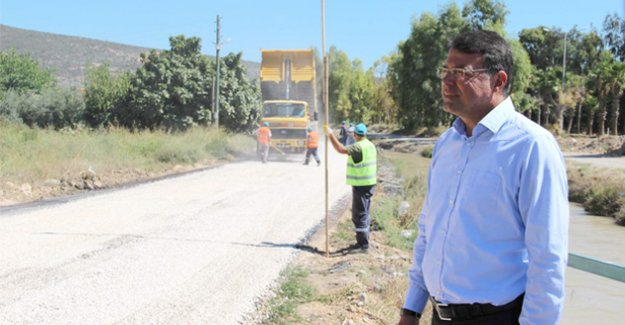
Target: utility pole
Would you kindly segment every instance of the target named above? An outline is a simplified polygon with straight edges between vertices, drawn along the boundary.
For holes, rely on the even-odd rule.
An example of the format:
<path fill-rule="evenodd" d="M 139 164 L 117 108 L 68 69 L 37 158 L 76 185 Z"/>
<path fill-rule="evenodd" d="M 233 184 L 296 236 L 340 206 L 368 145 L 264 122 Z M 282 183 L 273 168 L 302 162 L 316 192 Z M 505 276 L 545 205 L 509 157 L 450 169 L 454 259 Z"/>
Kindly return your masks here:
<path fill-rule="evenodd" d="M 219 126 L 219 97 L 220 89 L 219 91 L 220 73 L 220 62 L 219 53 L 221 48 L 220 35 L 220 17 L 221 16 L 217 15 L 216 28 L 216 56 L 215 54 L 216 62 L 216 73 L 214 91 L 214 101 L 213 122 L 214 126 L 218 128 Z"/>
<path fill-rule="evenodd" d="M 329 123 L 329 97 L 328 93 L 329 73 L 328 57 L 326 53 L 325 42 L 325 1 L 321 0 L 321 29 L 322 45 L 323 67 L 323 80 L 322 95 L 324 114 L 324 133 L 326 128 Z M 328 220 L 329 208 L 328 183 L 329 176 L 328 165 L 328 157 L 329 137 L 326 133 L 325 142 L 325 152 L 324 156 L 325 164 L 325 220 L 325 256 L 329 258 L 329 234 L 328 227 L 329 229 Z"/>
<path fill-rule="evenodd" d="M 565 84 L 566 66 L 566 62 L 567 42 L 567 37 L 568 33 L 566 30 L 564 33 L 563 58 L 563 62 L 562 75 L 562 91 L 566 90 L 565 89 Z"/>

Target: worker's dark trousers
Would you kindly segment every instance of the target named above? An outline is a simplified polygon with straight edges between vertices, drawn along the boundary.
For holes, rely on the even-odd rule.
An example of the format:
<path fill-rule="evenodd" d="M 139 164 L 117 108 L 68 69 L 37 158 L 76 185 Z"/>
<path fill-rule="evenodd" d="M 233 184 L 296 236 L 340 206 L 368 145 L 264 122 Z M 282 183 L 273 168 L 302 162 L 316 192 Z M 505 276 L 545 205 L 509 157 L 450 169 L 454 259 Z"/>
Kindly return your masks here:
<path fill-rule="evenodd" d="M 370 221 L 370 208 L 371 202 L 375 189 L 375 185 L 369 186 L 353 186 L 352 195 L 352 220 L 354 224 L 356 233 L 356 240 L 359 245 L 368 247 L 369 243 Z"/>
<path fill-rule="evenodd" d="M 305 159 L 305 164 L 308 164 L 311 156 L 312 155 L 317 163 L 319 164 L 320 163 L 320 159 L 318 156 L 317 152 L 318 148 L 308 148 L 306 152 Z"/>

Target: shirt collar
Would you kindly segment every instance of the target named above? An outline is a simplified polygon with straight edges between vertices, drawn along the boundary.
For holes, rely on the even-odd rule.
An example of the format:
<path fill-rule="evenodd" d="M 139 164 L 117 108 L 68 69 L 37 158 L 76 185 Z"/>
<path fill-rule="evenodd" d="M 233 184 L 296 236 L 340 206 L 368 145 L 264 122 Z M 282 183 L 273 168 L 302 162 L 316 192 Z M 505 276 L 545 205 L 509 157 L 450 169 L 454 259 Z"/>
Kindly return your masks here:
<path fill-rule="evenodd" d="M 480 120 L 478 124 L 474 130 L 474 134 L 480 134 L 484 131 L 479 132 L 480 125 L 489 130 L 493 133 L 497 133 L 511 115 L 514 113 L 515 109 L 510 96 L 509 96 L 501 102 L 494 108 L 484 117 Z M 462 134 L 466 134 L 466 127 L 459 117 L 453 122 L 453 127 L 458 133 Z"/>

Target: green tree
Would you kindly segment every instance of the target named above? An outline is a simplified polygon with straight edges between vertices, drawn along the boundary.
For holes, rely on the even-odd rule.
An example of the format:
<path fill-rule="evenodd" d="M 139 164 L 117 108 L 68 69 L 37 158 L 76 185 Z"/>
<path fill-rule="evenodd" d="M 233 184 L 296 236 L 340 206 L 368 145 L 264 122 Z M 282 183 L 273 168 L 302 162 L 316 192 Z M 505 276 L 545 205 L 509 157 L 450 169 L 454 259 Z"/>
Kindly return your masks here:
<path fill-rule="evenodd" d="M 123 101 L 128 94 L 130 83 L 130 74 L 124 74 L 117 76 L 112 75 L 108 64 L 98 66 L 90 67 L 87 70 L 84 96 L 85 100 L 85 119 L 89 126 L 93 127 L 108 126 L 114 123 L 113 117 L 115 111 L 122 110 Z"/>
<path fill-rule="evenodd" d="M 30 56 L 26 54 L 21 54 L 12 49 L 6 52 L 0 52 L 0 99 L 2 94 L 8 91 L 15 91 L 19 93 L 30 91 L 39 91 L 46 87 L 54 86 L 55 80 L 50 70 L 40 68 L 38 63 Z"/>
<path fill-rule="evenodd" d="M 451 4 L 440 14 L 438 18 L 429 13 L 425 13 L 417 20 L 413 20 L 410 37 L 398 45 L 398 54 L 389 66 L 389 75 L 393 98 L 398 106 L 398 123 L 407 130 L 413 130 L 420 126 L 436 126 L 449 123 L 451 116 L 442 110 L 442 101 L 440 95 L 441 84 L 436 72 L 438 67 L 442 66 L 447 52 L 447 42 L 461 31 L 467 29 L 468 25 L 463 19 L 459 9 L 455 4 Z"/>
<path fill-rule="evenodd" d="M 599 62 L 591 74 L 594 85 L 595 95 L 598 101 L 598 118 L 597 132 L 600 136 L 605 134 L 605 127 L 607 116 L 607 108 L 609 100 L 609 96 L 612 90 L 613 75 L 612 70 L 612 66 L 614 62 L 614 59 L 608 51 L 603 51 L 600 55 Z"/>
<path fill-rule="evenodd" d="M 153 50 L 148 54 L 141 54 L 142 65 L 130 81 L 130 90 L 127 102 L 127 109 L 121 109 L 116 112 L 116 118 L 122 125 L 132 128 L 148 128 L 152 129 L 162 127 L 168 130 L 183 130 L 194 125 L 207 125 L 211 120 L 211 104 L 212 74 L 210 60 L 200 52 L 200 39 L 196 37 L 186 38 L 181 35 L 174 37 L 170 37 L 171 50 L 159 52 Z"/>
<path fill-rule="evenodd" d="M 508 12 L 504 4 L 498 1 L 486 0 L 472 0 L 463 7 L 462 15 L 472 29 L 485 29 L 489 26 L 500 25 L 505 25 L 505 19 Z"/>
<path fill-rule="evenodd" d="M 374 82 L 373 71 L 363 71 L 361 60 L 355 59 L 352 64 L 352 82 L 348 90 L 349 92 L 348 96 L 349 100 L 352 104 L 352 109 L 349 115 L 349 120 L 360 122 L 369 123 L 375 113 L 373 103 L 375 84 Z"/>
<path fill-rule="evenodd" d="M 625 61 L 625 18 L 621 18 L 616 13 L 611 15 L 607 15 L 604 20 L 603 28 L 605 36 L 604 37 L 607 46 L 613 55 L 622 62 Z"/>
<path fill-rule="evenodd" d="M 385 76 L 387 76 L 388 63 L 393 61 L 390 57 L 383 57 L 383 58 L 375 62 L 370 71 L 374 71 L 374 77 L 375 85 L 372 102 L 374 108 L 372 114 L 370 122 L 375 123 L 383 123 L 389 125 L 395 123 L 397 115 L 396 105 L 391 94 L 391 80 Z"/>
<path fill-rule="evenodd" d="M 260 87 L 257 80 L 249 81 L 246 76 L 246 68 L 242 61 L 242 53 L 234 54 L 231 53 L 222 59 L 224 61 L 220 65 L 220 102 L 219 121 L 222 126 L 231 131 L 240 132 L 252 129 L 255 125 L 260 115 L 261 102 Z"/>
<path fill-rule="evenodd" d="M 568 121 L 566 129 L 567 133 L 571 133 L 574 122 L 577 124 L 576 130 L 577 134 L 581 132 L 581 113 L 583 101 L 586 95 L 585 77 L 574 73 L 567 74 L 565 91 L 560 92 L 559 97 L 559 103 L 564 109 L 563 113 L 567 113 Z"/>
<path fill-rule="evenodd" d="M 357 59 L 350 61 L 347 55 L 342 51 L 335 47 L 331 47 L 328 55 L 330 75 L 329 76 L 329 105 L 331 109 L 331 115 L 336 120 L 348 120 L 367 123 L 371 122 L 376 114 L 377 108 L 374 102 L 375 96 L 375 83 L 373 70 L 364 71 L 361 61 Z"/>
<path fill-rule="evenodd" d="M 352 104 L 349 98 L 349 93 L 351 86 L 353 76 L 352 73 L 351 63 L 346 53 L 333 46 L 329 48 L 328 57 L 328 64 L 330 73 L 328 77 L 328 100 L 331 117 L 336 120 L 344 120 L 349 119 L 350 113 L 352 110 Z"/>

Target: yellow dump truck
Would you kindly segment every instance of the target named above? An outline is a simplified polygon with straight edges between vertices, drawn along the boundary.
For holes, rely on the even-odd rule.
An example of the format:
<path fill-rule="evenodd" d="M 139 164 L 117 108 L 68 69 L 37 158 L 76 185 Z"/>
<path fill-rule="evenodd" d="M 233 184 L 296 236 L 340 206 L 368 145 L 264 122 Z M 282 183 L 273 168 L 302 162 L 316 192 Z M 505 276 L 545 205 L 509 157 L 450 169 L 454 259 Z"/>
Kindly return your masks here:
<path fill-rule="evenodd" d="M 314 50 L 261 50 L 262 58 L 260 75 L 263 106 L 261 122 L 269 122 L 272 133 L 272 144 L 282 151 L 299 152 L 305 150 L 306 140 L 306 130 L 308 126 L 316 127 L 313 121 L 317 121 L 317 101 Z"/>

